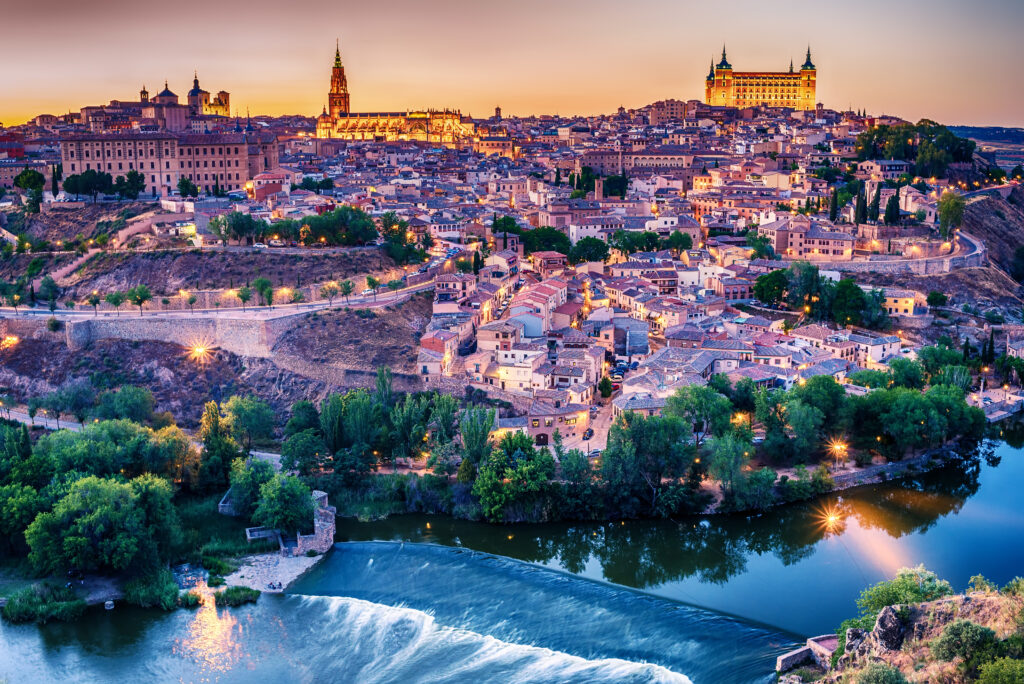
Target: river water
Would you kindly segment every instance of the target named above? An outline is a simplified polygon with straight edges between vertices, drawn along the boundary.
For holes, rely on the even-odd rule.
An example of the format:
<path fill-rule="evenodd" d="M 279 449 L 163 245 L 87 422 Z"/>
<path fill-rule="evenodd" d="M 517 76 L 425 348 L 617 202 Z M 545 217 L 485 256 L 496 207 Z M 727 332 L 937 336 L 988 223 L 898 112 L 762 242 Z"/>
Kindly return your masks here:
<path fill-rule="evenodd" d="M 826 632 L 855 612 L 854 599 L 863 586 L 891 576 L 897 568 L 922 563 L 962 589 L 974 573 L 1002 583 L 1024 572 L 1024 518 L 1018 509 L 1024 473 L 1024 452 L 1003 442 L 970 460 L 903 481 L 846 491 L 826 501 L 784 507 L 761 515 L 663 521 L 499 527 L 438 517 L 400 516 L 376 523 L 341 522 L 335 552 L 282 596 L 263 596 L 256 605 L 222 611 L 211 606 L 165 613 L 120 607 L 112 612 L 94 611 L 77 623 L 38 627 L 0 625 L 0 677 L 15 682 L 203 681 L 208 682 L 504 682 L 768 682 L 776 656 L 806 636 Z"/>

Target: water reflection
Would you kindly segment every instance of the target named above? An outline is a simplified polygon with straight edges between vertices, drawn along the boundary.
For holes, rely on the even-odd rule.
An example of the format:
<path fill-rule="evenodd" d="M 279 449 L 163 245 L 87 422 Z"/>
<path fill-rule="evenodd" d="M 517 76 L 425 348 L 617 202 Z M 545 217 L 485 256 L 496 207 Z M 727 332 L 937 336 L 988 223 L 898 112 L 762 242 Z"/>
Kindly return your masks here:
<path fill-rule="evenodd" d="M 213 673 L 230 671 L 242 658 L 245 654 L 241 643 L 242 629 L 236 616 L 231 610 L 225 608 L 218 611 L 213 592 L 204 582 L 193 590 L 201 596 L 201 602 L 187 626 L 187 636 L 176 640 L 173 650 L 174 654 L 187 658 L 198 664 L 203 672 Z"/>
<path fill-rule="evenodd" d="M 889 573 L 913 560 L 896 540 L 931 529 L 939 519 L 959 513 L 965 502 L 977 492 L 983 464 L 997 466 L 999 459 L 988 444 L 964 453 L 959 460 L 940 469 L 896 482 L 848 490 L 825 501 L 784 506 L 763 514 L 688 518 L 675 521 L 621 521 L 599 524 L 594 523 L 529 525 L 504 528 L 440 517 L 401 516 L 374 523 L 339 522 L 338 540 L 391 539 L 462 546 L 532 562 L 555 564 L 575 574 L 599 567 L 603 579 L 631 587 L 645 588 L 693 577 L 704 583 L 721 584 L 746 571 L 752 556 L 772 555 L 787 567 L 809 557 L 823 540 L 835 537 L 846 547 L 852 558 L 864 558 L 877 570 Z"/>

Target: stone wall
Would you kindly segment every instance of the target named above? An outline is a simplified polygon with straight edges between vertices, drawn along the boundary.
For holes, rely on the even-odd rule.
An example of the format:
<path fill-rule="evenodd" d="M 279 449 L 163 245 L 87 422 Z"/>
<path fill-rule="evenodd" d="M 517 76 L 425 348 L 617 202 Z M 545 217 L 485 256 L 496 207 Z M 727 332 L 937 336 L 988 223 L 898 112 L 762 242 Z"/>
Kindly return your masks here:
<path fill-rule="evenodd" d="M 961 231 L 961 237 L 971 251 L 966 254 L 917 259 L 894 259 L 863 261 L 835 262 L 813 262 L 822 270 L 836 270 L 848 272 L 872 272 L 888 274 L 909 274 L 924 275 L 946 273 L 958 268 L 981 267 L 987 263 L 987 250 L 982 241 Z"/>
<path fill-rule="evenodd" d="M 97 340 L 107 338 L 144 341 L 149 340 L 170 342 L 187 346 L 199 344 L 223 349 L 239 355 L 265 358 L 271 356 L 271 349 L 281 329 L 276 325 L 268 325 L 271 321 L 251 319 L 205 318 L 178 318 L 148 317 L 144 316 L 122 316 L 118 318 L 93 318 L 65 321 L 66 339 L 69 348 L 76 349 L 84 347 Z"/>

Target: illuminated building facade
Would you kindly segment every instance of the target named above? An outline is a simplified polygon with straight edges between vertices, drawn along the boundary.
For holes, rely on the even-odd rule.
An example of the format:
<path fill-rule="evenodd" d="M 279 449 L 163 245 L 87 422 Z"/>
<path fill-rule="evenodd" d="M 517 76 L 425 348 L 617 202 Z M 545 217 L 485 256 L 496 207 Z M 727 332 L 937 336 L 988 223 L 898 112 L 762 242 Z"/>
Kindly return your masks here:
<path fill-rule="evenodd" d="M 811 59 L 810 47 L 808 48 L 805 62 L 797 73 L 791 61 L 789 72 L 735 72 L 726 57 L 726 52 L 723 46 L 722 59 L 717 65 L 712 65 L 706 80 L 706 103 L 711 105 L 741 108 L 759 106 L 783 107 L 801 110 L 813 110 L 816 104 L 816 68 Z"/>
<path fill-rule="evenodd" d="M 473 143 L 476 133 L 474 121 L 464 117 L 456 110 L 436 110 L 420 111 L 355 113 L 351 112 L 347 80 L 339 49 L 337 48 L 332 70 L 331 85 L 328 95 L 328 106 L 317 119 L 317 137 L 369 141 L 418 141 L 452 146 Z"/>

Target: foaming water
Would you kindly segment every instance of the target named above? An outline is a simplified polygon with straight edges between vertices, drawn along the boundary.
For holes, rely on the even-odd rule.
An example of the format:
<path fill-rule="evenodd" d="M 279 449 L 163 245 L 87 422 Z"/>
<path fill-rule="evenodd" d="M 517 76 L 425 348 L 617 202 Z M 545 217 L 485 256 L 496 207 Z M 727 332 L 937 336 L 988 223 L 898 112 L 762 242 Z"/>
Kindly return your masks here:
<path fill-rule="evenodd" d="M 394 661 L 393 633 L 409 632 L 405 643 L 416 642 L 415 648 L 403 649 L 403 658 L 414 664 L 407 673 L 425 673 L 424 664 L 456 657 L 470 680 L 488 672 L 497 672 L 500 680 L 536 677 L 545 681 L 590 681 L 606 676 L 615 681 L 768 681 L 774 668 L 774 658 L 795 643 L 795 637 L 705 610 L 505 558 L 462 549 L 422 544 L 360 542 L 337 544 L 333 554 L 293 586 L 290 591 L 316 603 L 324 597 L 345 597 L 341 631 L 347 634 L 360 625 L 357 641 L 377 643 L 376 651 Z M 369 626 L 363 628 L 351 609 L 356 598 L 366 606 L 385 607 L 394 631 L 376 632 L 383 617 L 375 612 Z M 440 675 L 445 680 L 463 681 L 460 668 Z M 439 654 L 425 660 L 418 657 L 421 649 Z M 444 629 L 445 639 L 422 638 Z"/>
<path fill-rule="evenodd" d="M 660 666 L 611 658 L 590 660 L 545 648 L 509 643 L 467 630 L 440 625 L 431 614 L 405 607 L 394 607 L 346 597 L 306 597 L 295 598 L 301 603 L 301 610 L 311 617 L 320 616 L 322 643 L 331 647 L 322 649 L 307 649 L 310 659 L 306 661 L 311 670 L 350 681 L 373 683 L 429 681 L 463 682 L 484 681 L 545 682 L 690 682 L 689 678 Z M 338 672 L 339 658 L 344 658 L 344 672 Z"/>

